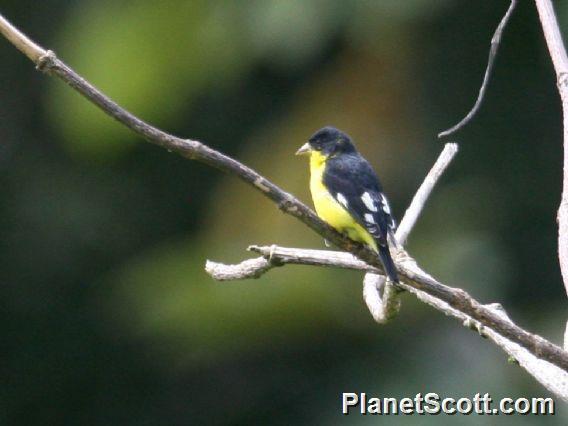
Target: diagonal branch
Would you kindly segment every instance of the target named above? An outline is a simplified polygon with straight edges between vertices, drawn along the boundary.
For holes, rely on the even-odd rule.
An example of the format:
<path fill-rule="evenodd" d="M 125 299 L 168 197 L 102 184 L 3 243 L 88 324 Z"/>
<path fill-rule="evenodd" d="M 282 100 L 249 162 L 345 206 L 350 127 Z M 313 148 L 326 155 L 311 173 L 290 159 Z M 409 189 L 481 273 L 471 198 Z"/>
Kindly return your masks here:
<path fill-rule="evenodd" d="M 33 62 L 37 65 L 41 56 L 45 55 L 46 51 L 21 32 L 0 14 L 0 33 L 5 37 L 19 50 Z"/>
<path fill-rule="evenodd" d="M 413 228 L 425 205 L 427 200 L 439 179 L 445 171 L 456 154 L 459 146 L 455 143 L 447 143 L 441 153 L 414 196 L 401 221 L 396 231 L 395 238 L 398 245 L 404 248 L 409 235 Z M 371 314 L 377 323 L 384 324 L 397 316 L 401 307 L 400 294 L 400 290 L 396 287 L 383 276 L 372 272 L 367 272 L 363 281 L 363 297 L 368 307 Z"/>
<path fill-rule="evenodd" d="M 439 133 L 438 136 L 440 138 L 448 136 L 459 130 L 469 123 L 477 113 L 483 101 L 485 94 L 493 68 L 502 36 L 503 31 L 507 24 L 511 16 L 516 5 L 516 0 L 512 0 L 505 14 L 497 27 L 491 40 L 491 45 L 486 69 L 482 83 L 475 103 L 472 108 L 462 120 L 452 127 Z"/>
<path fill-rule="evenodd" d="M 544 386 L 564 400 L 568 402 L 568 372 L 553 362 L 549 362 L 545 357 L 536 355 L 512 340 L 502 336 L 495 328 L 485 326 L 458 308 L 473 303 L 479 308 L 498 316 L 513 328 L 519 328 L 509 318 L 499 304 L 479 305 L 466 293 L 461 290 L 448 288 L 448 291 L 455 292 L 455 297 L 458 301 L 457 308 L 436 297 L 405 283 L 401 283 L 401 287 L 414 295 L 420 300 L 441 312 L 460 321 L 465 327 L 475 330 L 483 337 L 488 338 L 512 357 L 530 374 Z M 248 250 L 262 254 L 261 257 L 248 260 L 236 265 L 225 265 L 208 261 L 206 267 L 207 272 L 217 280 L 237 280 L 249 278 L 257 278 L 262 274 L 274 267 L 289 264 L 340 268 L 358 270 L 377 273 L 376 269 L 345 252 L 289 248 L 274 246 L 251 246 Z M 435 280 L 420 269 L 413 259 L 409 257 L 403 252 L 399 252 L 395 259 L 398 265 L 418 276 L 428 280 Z M 372 311 L 373 317 L 378 317 L 383 322 L 387 319 L 384 312 Z M 249 268 L 254 262 L 258 265 L 257 269 Z M 540 336 L 532 335 L 535 339 L 540 340 Z"/>
<path fill-rule="evenodd" d="M 459 150 L 457 143 L 447 143 L 418 190 L 414 196 L 412 201 L 405 213 L 396 231 L 396 238 L 398 243 L 403 246 L 406 246 L 406 241 L 424 207 L 427 200 L 442 174 L 443 174 Z"/>
<path fill-rule="evenodd" d="M 189 159 L 196 160 L 234 175 L 261 193 L 276 204 L 282 211 L 295 217 L 323 237 L 342 249 L 348 251 L 363 261 L 382 272 L 382 267 L 373 251 L 350 240 L 336 231 L 317 217 L 311 209 L 250 168 L 198 141 L 183 139 L 168 134 L 144 122 L 118 105 L 88 82 L 55 56 L 53 52 L 43 50 L 25 37 L 21 38 L 14 35 L 15 28 L 7 23 L 6 19 L 0 19 L 0 32 L 21 51 L 34 51 L 34 45 L 40 49 L 39 58 L 33 55 L 29 56 L 39 69 L 64 81 L 107 114 L 135 132 L 151 143 L 175 152 Z M 550 362 L 568 371 L 568 353 L 557 346 L 539 336 L 534 335 L 517 326 L 512 324 L 482 305 L 462 290 L 445 286 L 427 275 L 417 273 L 415 269 L 409 268 L 407 262 L 400 262 L 399 269 L 403 284 L 424 292 L 445 302 L 451 307 L 467 315 L 485 327 L 489 327 L 502 336 L 527 349 L 535 356 Z"/>
<path fill-rule="evenodd" d="M 468 318 L 480 327 L 491 330 L 512 343 L 524 348 L 528 353 L 537 358 L 548 362 L 563 370 L 568 371 L 563 363 L 549 357 L 549 350 L 565 352 L 541 337 L 527 332 L 518 326 L 503 317 L 492 308 L 481 304 L 461 289 L 449 287 L 439 282 L 419 268 L 416 262 L 401 249 L 394 257 L 401 273 L 405 278 L 399 287 L 415 294 L 426 294 L 428 298 L 437 300 L 444 313 L 449 314 L 456 311 L 462 316 L 458 318 Z M 288 264 L 334 267 L 372 272 L 378 273 L 378 269 L 358 259 L 349 253 L 335 251 L 288 248 L 273 246 L 253 246 L 248 247 L 250 251 L 259 253 L 263 256 L 255 259 L 263 268 L 262 274 L 277 266 Z M 229 265 L 208 261 L 206 265 L 207 272 L 217 280 L 235 280 L 260 277 L 257 271 L 239 269 L 239 265 Z M 520 344 L 518 340 L 525 340 L 525 338 L 531 341 L 531 345 Z M 414 281 L 407 281 L 406 277 L 410 277 Z M 548 347 L 550 343 L 555 349 Z M 495 321 L 496 317 L 500 320 Z"/>

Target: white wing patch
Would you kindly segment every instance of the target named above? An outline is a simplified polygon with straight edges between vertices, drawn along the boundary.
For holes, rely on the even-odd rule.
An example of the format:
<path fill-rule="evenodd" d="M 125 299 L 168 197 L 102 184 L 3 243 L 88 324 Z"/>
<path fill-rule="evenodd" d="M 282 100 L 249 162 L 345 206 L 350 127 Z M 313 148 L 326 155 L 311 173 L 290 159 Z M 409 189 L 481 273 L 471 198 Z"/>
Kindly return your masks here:
<path fill-rule="evenodd" d="M 361 199 L 365 205 L 368 210 L 373 212 L 377 212 L 377 208 L 371 196 L 368 192 L 365 192 L 361 197 Z"/>
<path fill-rule="evenodd" d="M 367 212 L 364 216 L 365 220 L 367 223 L 376 224 L 376 223 L 372 214 L 368 213 Z"/>
<path fill-rule="evenodd" d="M 346 208 L 348 208 L 348 202 L 344 195 L 338 192 L 336 197 L 338 202 Z"/>
<path fill-rule="evenodd" d="M 390 215 L 391 213 L 390 207 L 386 198 L 384 195 L 381 195 L 382 209 L 387 215 Z"/>

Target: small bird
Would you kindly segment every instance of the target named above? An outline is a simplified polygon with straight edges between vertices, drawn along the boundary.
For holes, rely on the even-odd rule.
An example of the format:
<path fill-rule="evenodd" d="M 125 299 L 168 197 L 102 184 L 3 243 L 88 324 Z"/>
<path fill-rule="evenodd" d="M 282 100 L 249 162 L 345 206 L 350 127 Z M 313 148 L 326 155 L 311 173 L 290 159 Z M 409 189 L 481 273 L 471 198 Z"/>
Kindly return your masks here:
<path fill-rule="evenodd" d="M 361 156 L 348 135 L 333 127 L 324 127 L 313 134 L 309 140 L 297 151 L 296 155 L 310 154 L 310 188 L 317 215 L 338 231 L 345 234 L 353 240 L 367 245 L 377 253 L 388 277 L 393 282 L 398 282 L 398 274 L 389 250 L 389 236 L 396 245 L 394 234 L 396 223 L 391 213 L 390 206 L 375 172 L 367 160 Z"/>

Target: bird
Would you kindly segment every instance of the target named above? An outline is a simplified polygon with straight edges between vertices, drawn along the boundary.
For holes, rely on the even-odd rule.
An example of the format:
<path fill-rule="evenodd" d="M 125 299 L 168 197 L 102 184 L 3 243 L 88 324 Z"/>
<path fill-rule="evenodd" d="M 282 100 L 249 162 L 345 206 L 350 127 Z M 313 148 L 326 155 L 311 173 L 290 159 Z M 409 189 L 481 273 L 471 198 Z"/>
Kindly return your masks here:
<path fill-rule="evenodd" d="M 394 233 L 396 229 L 396 222 L 391 212 L 390 206 L 377 175 L 371 165 L 357 150 L 353 141 L 349 135 L 331 126 L 326 126 L 315 132 L 303 146 L 297 151 L 295 155 L 310 155 L 310 190 L 317 215 L 335 229 L 353 240 L 364 244 L 376 252 L 390 281 L 398 284 L 398 274 L 389 249 L 389 239 L 396 245 Z"/>

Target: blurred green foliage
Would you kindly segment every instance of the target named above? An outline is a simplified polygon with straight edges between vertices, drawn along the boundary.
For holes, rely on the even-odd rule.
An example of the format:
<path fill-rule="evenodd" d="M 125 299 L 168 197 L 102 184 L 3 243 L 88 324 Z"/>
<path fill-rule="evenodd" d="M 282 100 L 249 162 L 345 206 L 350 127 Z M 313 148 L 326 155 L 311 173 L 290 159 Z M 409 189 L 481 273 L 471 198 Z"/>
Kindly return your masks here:
<path fill-rule="evenodd" d="M 234 178 L 145 144 L 61 83 L 39 74 L 7 43 L 0 40 L 0 284 L 1 357 L 0 424 L 370 424 L 379 419 L 340 416 L 340 394 L 344 391 L 362 391 L 396 397 L 431 391 L 454 397 L 490 392 L 493 398 L 549 395 L 495 347 L 405 295 L 400 318 L 383 328 L 373 323 L 361 299 L 361 273 L 291 266 L 275 270 L 256 281 L 216 283 L 202 270 L 206 259 L 235 263 L 250 255 L 244 250 L 250 243 L 322 247 L 321 239 Z M 7 1 L 1 12 L 46 47 L 52 48 L 72 67 L 132 112 L 172 133 L 201 140 L 245 162 L 308 202 L 307 165 L 292 154 L 313 131 L 330 123 L 349 132 L 379 172 L 398 218 L 442 147 L 435 134 L 460 118 L 474 100 L 484 68 L 491 34 L 509 2 L 429 1 L 252 0 L 242 1 Z M 409 243 L 409 249 L 425 268 L 443 281 L 465 289 L 484 302 L 500 301 L 519 324 L 560 342 L 566 317 L 566 301 L 557 264 L 555 214 L 560 192 L 560 114 L 554 79 L 532 2 L 521 2 L 507 30 L 485 104 L 476 120 L 459 134 L 460 154 L 434 194 Z M 410 417 L 390 420 L 403 424 L 494 424 L 494 418 Z M 560 408 L 558 416 L 537 419 L 544 424 L 566 424 L 566 415 Z M 535 417 L 512 417 L 499 422 L 533 425 Z M 558 1 L 560 21 L 565 25 L 568 7 Z"/>

